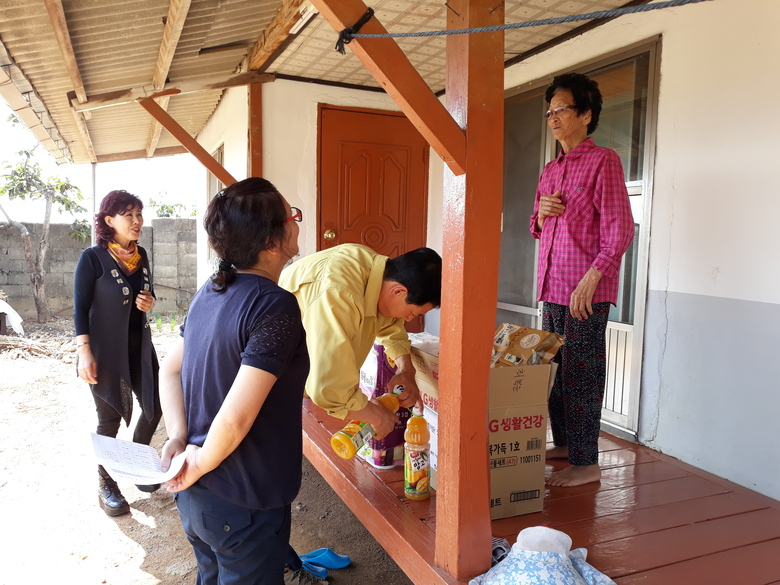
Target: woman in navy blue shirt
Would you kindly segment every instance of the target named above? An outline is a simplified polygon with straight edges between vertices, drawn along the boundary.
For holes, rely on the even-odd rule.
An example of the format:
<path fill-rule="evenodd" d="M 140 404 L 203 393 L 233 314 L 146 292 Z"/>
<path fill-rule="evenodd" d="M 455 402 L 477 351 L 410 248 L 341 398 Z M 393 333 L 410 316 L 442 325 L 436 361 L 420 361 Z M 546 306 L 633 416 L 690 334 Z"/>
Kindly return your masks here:
<path fill-rule="evenodd" d="M 224 189 L 210 202 L 204 221 L 210 245 L 220 257 L 218 272 L 194 296 L 181 331 L 181 338 L 162 362 L 160 377 L 162 407 L 169 439 L 161 452 L 163 468 L 167 468 L 171 458 L 185 451 L 186 459 L 182 471 L 167 483 L 175 496 L 182 524 L 197 556 L 199 585 L 280 585 L 287 582 L 306 582 L 301 572 L 285 574 L 285 564 L 294 553 L 289 546 L 291 504 L 300 488 L 302 451 L 301 406 L 309 362 L 300 312 L 295 296 L 276 285 L 283 266 L 298 253 L 300 210 L 291 207 L 268 180 L 252 177 Z"/>

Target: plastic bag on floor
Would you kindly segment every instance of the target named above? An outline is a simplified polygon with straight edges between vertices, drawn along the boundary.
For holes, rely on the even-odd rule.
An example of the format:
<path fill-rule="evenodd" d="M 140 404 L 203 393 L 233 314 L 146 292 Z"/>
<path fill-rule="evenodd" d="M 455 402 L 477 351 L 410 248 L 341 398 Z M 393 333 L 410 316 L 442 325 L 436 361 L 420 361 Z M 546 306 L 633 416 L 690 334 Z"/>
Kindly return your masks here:
<path fill-rule="evenodd" d="M 22 325 L 22 319 L 20 316 L 7 302 L 0 300 L 0 313 L 5 313 L 6 325 L 18 334 L 24 337 L 24 331 Z"/>
<path fill-rule="evenodd" d="M 516 542 L 507 556 L 486 573 L 470 581 L 468 585 L 615 585 L 614 581 L 594 568 L 586 562 L 587 551 L 582 547 L 571 552 L 571 538 L 563 532 L 545 527 L 532 527 L 521 531 Z"/>

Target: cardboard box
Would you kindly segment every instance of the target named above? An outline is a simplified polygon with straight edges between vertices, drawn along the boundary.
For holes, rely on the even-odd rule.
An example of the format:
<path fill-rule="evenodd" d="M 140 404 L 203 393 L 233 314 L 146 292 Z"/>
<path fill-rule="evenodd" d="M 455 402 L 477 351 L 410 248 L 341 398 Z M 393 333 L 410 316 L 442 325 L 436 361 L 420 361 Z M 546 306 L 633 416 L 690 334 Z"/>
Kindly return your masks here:
<path fill-rule="evenodd" d="M 491 368 L 489 383 L 488 435 L 489 439 L 491 518 L 494 519 L 541 511 L 543 507 L 548 395 L 554 379 L 556 364 L 545 365 Z M 431 485 L 435 489 L 437 484 L 438 426 L 439 394 L 438 388 L 439 370 L 439 357 L 413 346 L 412 354 L 417 372 L 416 379 L 425 407 L 424 414 L 431 432 Z"/>

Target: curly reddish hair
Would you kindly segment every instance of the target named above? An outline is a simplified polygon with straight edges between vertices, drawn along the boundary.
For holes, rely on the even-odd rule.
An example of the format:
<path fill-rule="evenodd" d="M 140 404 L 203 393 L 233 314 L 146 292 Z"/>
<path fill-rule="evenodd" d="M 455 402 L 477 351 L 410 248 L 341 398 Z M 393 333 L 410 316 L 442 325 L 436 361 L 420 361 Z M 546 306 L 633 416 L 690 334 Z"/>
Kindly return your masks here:
<path fill-rule="evenodd" d="M 110 216 L 112 217 L 118 214 L 123 214 L 129 209 L 137 208 L 143 210 L 143 202 L 136 196 L 124 190 L 113 190 L 106 195 L 102 201 L 99 212 L 95 216 L 95 228 L 97 244 L 105 250 L 109 242 L 113 240 L 115 233 L 115 229 L 107 225 L 105 221 L 105 217 Z"/>

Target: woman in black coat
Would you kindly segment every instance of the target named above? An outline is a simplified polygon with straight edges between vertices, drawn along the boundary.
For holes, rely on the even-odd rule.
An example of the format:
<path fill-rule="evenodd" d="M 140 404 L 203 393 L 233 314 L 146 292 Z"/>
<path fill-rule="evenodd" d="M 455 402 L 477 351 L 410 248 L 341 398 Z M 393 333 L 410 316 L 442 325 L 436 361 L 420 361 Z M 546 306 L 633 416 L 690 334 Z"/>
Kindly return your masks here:
<path fill-rule="evenodd" d="M 122 419 L 129 425 L 132 415 L 134 394 L 142 408 L 133 436 L 133 442 L 149 444 L 161 417 L 158 383 L 158 364 L 146 315 L 155 304 L 147 253 L 137 243 L 143 224 L 143 204 L 139 198 L 125 191 L 111 191 L 103 200 L 95 221 L 97 244 L 82 253 L 76 269 L 74 287 L 74 315 L 79 377 L 90 384 L 97 411 L 97 434 L 116 438 Z M 130 508 L 115 482 L 99 465 L 99 503 L 108 516 L 114 516 L 129 512 Z M 144 491 L 155 491 L 159 485 L 137 486 Z"/>

